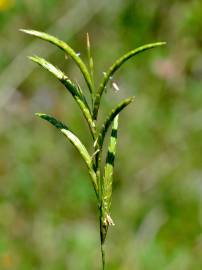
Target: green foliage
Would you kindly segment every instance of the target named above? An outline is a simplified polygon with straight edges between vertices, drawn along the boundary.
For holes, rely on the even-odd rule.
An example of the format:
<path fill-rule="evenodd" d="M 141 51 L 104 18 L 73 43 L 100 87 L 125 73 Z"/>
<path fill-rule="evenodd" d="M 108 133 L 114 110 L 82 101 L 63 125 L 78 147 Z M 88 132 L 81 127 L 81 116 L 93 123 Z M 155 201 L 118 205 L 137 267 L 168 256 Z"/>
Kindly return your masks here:
<path fill-rule="evenodd" d="M 88 124 L 89 124 L 90 130 L 93 136 L 94 136 L 94 125 L 91 114 L 90 109 L 83 93 L 80 87 L 71 82 L 65 74 L 60 70 L 44 59 L 37 56 L 33 56 L 35 57 L 29 57 L 31 60 L 37 63 L 47 70 L 57 78 L 67 89 L 71 94 L 79 106 L 83 114 L 86 119 Z"/>
<path fill-rule="evenodd" d="M 152 43 L 138 48 L 127 53 L 115 62 L 104 75 L 103 79 L 98 90 L 95 92 L 93 78 L 93 60 L 91 56 L 89 36 L 87 34 L 87 47 L 90 69 L 90 74 L 85 64 L 72 48 L 64 42 L 55 37 L 45 33 L 33 30 L 20 30 L 25 33 L 40 38 L 53 44 L 63 50 L 66 54 L 70 55 L 75 62 L 79 67 L 84 77 L 90 92 L 91 101 L 93 106 L 91 109 L 80 87 L 72 82 L 62 71 L 44 59 L 37 56 L 29 57 L 30 59 L 38 64 L 55 76 L 67 89 L 71 94 L 80 108 L 87 121 L 93 140 L 93 153 L 90 155 L 87 149 L 74 133 L 65 125 L 51 116 L 41 113 L 37 113 L 36 115 L 49 122 L 63 133 L 67 138 L 76 148 L 86 164 L 89 172 L 96 195 L 100 217 L 100 231 L 102 255 L 103 270 L 105 267 L 105 260 L 103 247 L 109 226 L 114 224 L 112 220 L 110 211 L 111 207 L 112 193 L 113 178 L 114 162 L 116 150 L 119 113 L 128 105 L 133 101 L 134 97 L 131 97 L 124 100 L 113 109 L 100 129 L 96 121 L 101 102 L 101 97 L 106 86 L 112 75 L 128 60 L 132 57 L 142 52 L 155 47 L 164 45 L 164 42 Z M 106 133 L 111 125 L 112 125 L 111 135 L 104 169 L 102 173 L 102 149 Z"/>
<path fill-rule="evenodd" d="M 117 115 L 114 120 L 111 133 L 109 145 L 104 170 L 103 180 L 102 187 L 102 221 L 105 226 L 114 225 L 114 223 L 110 217 L 110 212 L 112 196 L 112 189 L 113 177 L 114 163 L 116 151 L 117 138 L 118 126 L 118 118 L 119 116 Z"/>
<path fill-rule="evenodd" d="M 107 84 L 110 79 L 119 68 L 128 60 L 138 54 L 150 49 L 154 48 L 158 46 L 161 46 L 167 44 L 164 42 L 159 42 L 155 43 L 147 44 L 131 51 L 125 54 L 120 58 L 110 67 L 108 71 L 104 73 L 104 77 L 96 94 L 96 96 L 94 106 L 93 115 L 94 119 L 97 119 L 97 116 L 101 99 L 102 95 Z"/>
<path fill-rule="evenodd" d="M 35 36 L 41 39 L 49 42 L 55 45 L 65 52 L 67 54 L 73 59 L 80 69 L 85 79 L 91 93 L 92 93 L 92 84 L 89 73 L 86 66 L 81 59 L 77 54 L 69 45 L 55 37 L 51 35 L 41 32 L 33 30 L 27 30 L 21 29 L 21 31 L 27 34 Z"/>
<path fill-rule="evenodd" d="M 0 199 L 0 270 L 68 270 L 100 269 L 98 229 L 96 225 L 96 197 L 84 162 L 75 148 L 59 131 L 33 116 L 34 112 L 41 111 L 54 116 L 68 124 L 92 155 L 92 143 L 80 109 L 63 84 L 26 59 L 26 55 L 39 55 L 60 68 L 78 86 L 90 97 L 82 75 L 77 65 L 72 64 L 73 60 L 61 50 L 47 42 L 18 33 L 17 28 L 31 28 L 54 34 L 69 44 L 79 54 L 90 71 L 89 61 L 85 46 L 85 33 L 89 31 L 91 42 L 91 54 L 94 60 L 94 78 L 96 90 L 103 71 L 108 68 L 116 57 L 136 46 L 163 39 L 168 40 L 169 46 L 165 49 L 157 48 L 139 55 L 128 61 L 114 76 L 107 85 L 102 97 L 102 107 L 98 116 L 100 128 L 111 109 L 124 98 L 135 95 L 137 99 L 119 117 L 118 147 L 115 162 L 112 205 L 111 213 L 115 226 L 109 228 L 105 248 L 107 264 L 106 269 L 111 270 L 133 269 L 138 270 L 176 270 L 202 270 L 201 205 L 201 179 L 202 127 L 201 56 L 202 0 L 180 1 L 131 1 L 94 1 L 83 1 L 29 0 L 3 0 L 13 4 L 0 12 L 1 37 L 0 48 Z M 103 151 L 107 151 L 109 136 L 106 136 Z M 112 87 L 115 81 L 121 90 L 115 92 Z M 106 158 L 103 153 L 103 170 Z"/>
<path fill-rule="evenodd" d="M 40 113 L 36 113 L 36 115 L 45 120 L 49 122 L 63 133 L 68 139 L 75 147 L 78 151 L 86 164 L 88 168 L 90 176 L 91 176 L 92 183 L 94 187 L 97 197 L 98 195 L 98 189 L 96 177 L 92 164 L 92 160 L 88 152 L 85 147 L 78 138 L 72 131 L 70 131 L 68 127 L 53 117 L 46 114 Z"/>

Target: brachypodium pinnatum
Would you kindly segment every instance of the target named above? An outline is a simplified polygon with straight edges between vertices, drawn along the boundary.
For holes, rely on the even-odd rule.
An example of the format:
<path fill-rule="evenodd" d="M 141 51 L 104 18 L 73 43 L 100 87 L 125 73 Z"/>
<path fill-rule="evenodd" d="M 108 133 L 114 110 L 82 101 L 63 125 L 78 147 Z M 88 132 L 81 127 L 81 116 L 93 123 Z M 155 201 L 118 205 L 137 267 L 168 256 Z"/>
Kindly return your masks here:
<path fill-rule="evenodd" d="M 46 60 L 37 56 L 28 57 L 32 60 L 54 75 L 66 88 L 71 94 L 80 108 L 87 122 L 93 141 L 93 152 L 91 155 L 78 137 L 65 125 L 53 117 L 43 113 L 36 113 L 37 116 L 49 122 L 62 132 L 67 138 L 76 148 L 80 154 L 87 166 L 92 183 L 96 196 L 98 205 L 100 226 L 100 235 L 102 258 L 102 265 L 105 270 L 105 262 L 104 245 L 108 229 L 109 226 L 114 225 L 110 212 L 111 207 L 113 176 L 114 163 L 116 148 L 119 113 L 134 100 L 134 97 L 130 97 L 124 100 L 115 107 L 109 114 L 101 128 L 98 127 L 97 120 L 99 110 L 101 102 L 102 95 L 107 86 L 107 84 L 115 72 L 130 58 L 142 52 L 158 46 L 164 45 L 166 42 L 160 42 L 148 44 L 140 47 L 127 53 L 120 58 L 109 68 L 107 72 L 103 72 L 104 76 L 97 90 L 95 89 L 93 76 L 94 70 L 88 33 L 87 36 L 87 48 L 90 71 L 77 53 L 68 45 L 64 42 L 53 36 L 45 33 L 33 30 L 20 30 L 25 33 L 34 36 L 51 43 L 62 49 L 65 53 L 71 57 L 78 66 L 86 82 L 90 94 L 91 102 L 89 103 L 83 91 L 77 83 L 73 83 L 62 71 Z M 102 168 L 102 151 L 105 137 L 111 125 L 112 125 L 111 134 L 104 168 Z M 118 90 L 118 86 L 114 82 L 114 88 Z"/>

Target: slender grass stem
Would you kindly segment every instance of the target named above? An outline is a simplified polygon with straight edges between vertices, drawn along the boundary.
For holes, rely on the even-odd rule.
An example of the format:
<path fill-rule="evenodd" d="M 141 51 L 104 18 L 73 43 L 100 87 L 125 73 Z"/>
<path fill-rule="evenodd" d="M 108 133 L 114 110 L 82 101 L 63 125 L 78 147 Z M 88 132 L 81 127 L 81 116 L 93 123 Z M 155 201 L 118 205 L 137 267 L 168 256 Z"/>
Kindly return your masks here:
<path fill-rule="evenodd" d="M 101 254 L 102 266 L 102 270 L 105 270 L 105 256 L 104 243 L 102 233 L 102 226 L 101 213 L 100 216 L 100 242 Z"/>
<path fill-rule="evenodd" d="M 102 270 L 105 270 L 105 255 L 104 246 L 105 245 L 101 244 L 101 248 L 102 258 Z"/>

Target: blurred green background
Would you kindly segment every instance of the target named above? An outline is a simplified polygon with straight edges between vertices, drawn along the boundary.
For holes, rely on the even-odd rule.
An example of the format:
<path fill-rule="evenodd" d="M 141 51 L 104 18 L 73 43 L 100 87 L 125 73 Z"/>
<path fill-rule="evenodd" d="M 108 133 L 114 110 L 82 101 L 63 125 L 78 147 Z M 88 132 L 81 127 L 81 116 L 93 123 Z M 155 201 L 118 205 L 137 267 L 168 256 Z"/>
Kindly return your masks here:
<path fill-rule="evenodd" d="M 202 77 L 202 0 L 158 0 L 154 1 L 140 0 L 82 1 L 65 0 L 0 0 L 0 270 L 70 270 L 101 269 L 100 259 L 98 221 L 95 198 L 85 166 L 75 150 L 56 130 L 34 116 L 35 112 L 44 112 L 54 115 L 68 124 L 90 148 L 89 133 L 79 110 L 68 93 L 59 82 L 27 59 L 27 55 L 37 54 L 45 57 L 63 69 L 71 79 L 85 85 L 78 70 L 70 59 L 65 59 L 64 54 L 53 46 L 20 33 L 18 28 L 30 28 L 46 31 L 67 41 L 87 62 L 86 51 L 86 31 L 90 34 L 95 65 L 96 80 L 100 79 L 102 74 L 115 59 L 129 50 L 149 42 L 167 41 L 167 46 L 146 52 L 131 60 L 113 77 L 121 91 L 115 92 L 110 86 L 103 99 L 100 122 L 110 109 L 122 98 L 135 95 L 137 100 L 121 114 L 116 164 L 112 213 L 116 226 L 110 229 L 106 245 L 108 270 L 202 270 L 202 264 Z"/>

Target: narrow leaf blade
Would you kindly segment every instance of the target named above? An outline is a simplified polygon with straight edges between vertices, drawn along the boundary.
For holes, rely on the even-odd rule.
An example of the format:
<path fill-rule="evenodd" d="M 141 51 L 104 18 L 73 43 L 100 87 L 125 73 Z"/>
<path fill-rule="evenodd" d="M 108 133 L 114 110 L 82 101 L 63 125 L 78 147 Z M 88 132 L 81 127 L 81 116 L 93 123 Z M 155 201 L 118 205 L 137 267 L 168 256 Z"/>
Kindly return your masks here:
<path fill-rule="evenodd" d="M 29 56 L 28 58 L 34 62 L 38 64 L 48 71 L 53 75 L 59 80 L 61 81 L 67 79 L 68 79 L 66 75 L 58 68 L 56 67 L 52 64 L 43 58 L 42 58 L 38 56 Z"/>
<path fill-rule="evenodd" d="M 67 138 L 75 147 L 78 151 L 86 164 L 88 168 L 89 173 L 91 177 L 94 188 L 97 196 L 98 196 L 98 187 L 97 182 L 96 175 L 93 169 L 92 165 L 92 161 L 91 157 L 86 148 L 75 134 L 65 125 L 60 121 L 49 115 L 42 113 L 36 113 L 36 115 L 52 124 L 54 126 L 62 132 Z"/>
<path fill-rule="evenodd" d="M 122 110 L 132 102 L 133 102 L 134 98 L 135 97 L 131 97 L 124 100 L 115 107 L 110 113 L 106 119 L 100 131 L 98 138 L 98 142 L 100 149 L 101 150 L 103 146 L 104 141 L 106 133 L 107 133 L 108 129 L 115 118 Z"/>
<path fill-rule="evenodd" d="M 92 94 L 92 84 L 90 75 L 86 66 L 79 56 L 77 54 L 68 44 L 54 36 L 50 35 L 46 33 L 34 30 L 21 29 L 19 30 L 27 34 L 37 37 L 41 39 L 49 42 L 55 45 L 61 49 L 67 54 L 71 56 L 72 60 L 73 59 L 80 69 L 84 77 L 90 91 Z"/>
<path fill-rule="evenodd" d="M 166 42 L 157 42 L 155 43 L 147 44 L 130 51 L 117 60 L 109 69 L 105 74 L 104 72 L 104 77 L 97 92 L 94 104 L 93 115 L 93 119 L 96 119 L 97 117 L 99 107 L 100 103 L 101 97 L 106 86 L 108 82 L 115 72 L 128 60 L 136 55 L 141 53 L 147 50 L 149 50 L 156 47 L 162 46 L 166 44 Z"/>
<path fill-rule="evenodd" d="M 71 94 L 79 106 L 83 114 L 87 121 L 88 125 L 89 125 L 92 136 L 94 136 L 94 131 L 93 133 L 94 128 L 94 124 L 92 118 L 91 112 L 87 102 L 85 98 L 81 89 L 70 80 L 69 79 L 60 69 L 56 67 L 52 64 L 43 58 L 36 56 L 32 56 L 28 58 L 30 59 L 41 66 L 46 70 L 48 71 L 58 79 L 66 88 Z"/>
<path fill-rule="evenodd" d="M 74 85 L 62 71 L 51 63 L 49 62 L 45 59 L 38 56 L 29 56 L 29 59 L 41 66 L 46 70 L 50 72 L 53 75 L 61 82 L 62 82 L 73 96 L 78 95 L 79 95 L 78 90 L 76 86 L 77 85 Z"/>

